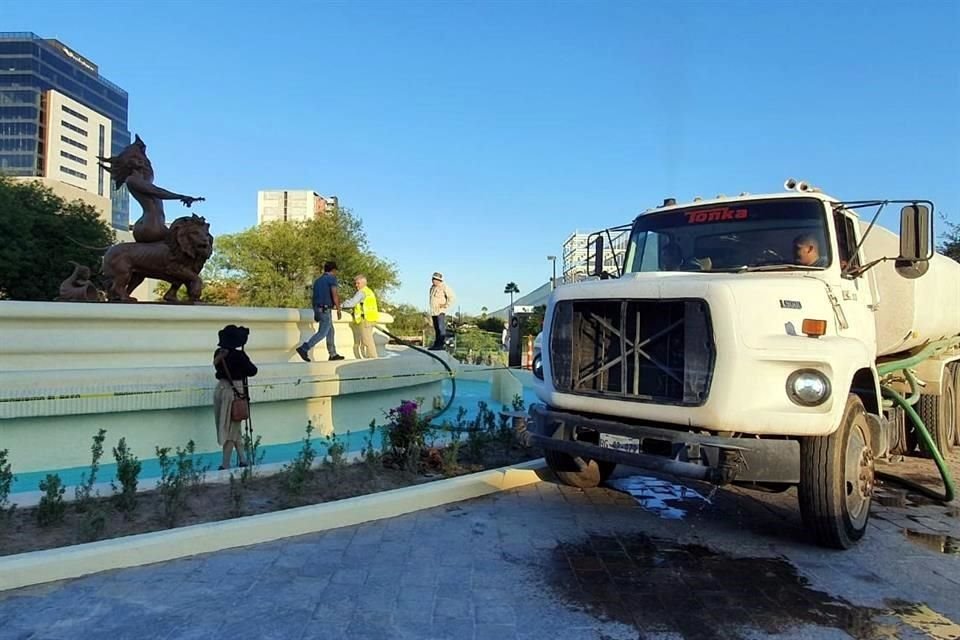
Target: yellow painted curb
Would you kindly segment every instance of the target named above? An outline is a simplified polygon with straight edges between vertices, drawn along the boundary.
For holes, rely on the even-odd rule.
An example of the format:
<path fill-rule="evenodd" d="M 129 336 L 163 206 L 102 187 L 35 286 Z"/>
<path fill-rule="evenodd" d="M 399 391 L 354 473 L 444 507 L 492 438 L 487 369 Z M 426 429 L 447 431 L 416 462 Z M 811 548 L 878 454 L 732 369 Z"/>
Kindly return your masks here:
<path fill-rule="evenodd" d="M 130 536 L 90 543 L 0 557 L 0 591 L 82 576 L 103 571 L 138 566 L 338 528 L 397 516 L 420 510 L 478 497 L 539 482 L 539 471 L 545 468 L 544 460 L 540 459 L 521 464 L 348 499 L 228 520 Z"/>

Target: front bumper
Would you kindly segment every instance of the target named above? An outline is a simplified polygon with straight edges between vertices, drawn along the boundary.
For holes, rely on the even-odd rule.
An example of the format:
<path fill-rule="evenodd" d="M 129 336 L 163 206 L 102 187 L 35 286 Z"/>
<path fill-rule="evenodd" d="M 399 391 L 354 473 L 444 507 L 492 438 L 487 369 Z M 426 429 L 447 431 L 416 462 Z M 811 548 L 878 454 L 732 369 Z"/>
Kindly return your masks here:
<path fill-rule="evenodd" d="M 698 434 L 667 428 L 633 424 L 573 413 L 554 411 L 541 403 L 530 406 L 531 425 L 530 434 L 532 443 L 546 450 L 568 454 L 579 464 L 585 459 L 595 459 L 664 472 L 675 476 L 707 481 L 717 484 L 748 483 L 798 484 L 800 477 L 800 456 L 799 441 L 789 439 L 732 438 Z M 603 447 L 580 439 L 585 436 L 595 441 L 600 433 L 637 439 L 640 445 L 638 453 Z"/>

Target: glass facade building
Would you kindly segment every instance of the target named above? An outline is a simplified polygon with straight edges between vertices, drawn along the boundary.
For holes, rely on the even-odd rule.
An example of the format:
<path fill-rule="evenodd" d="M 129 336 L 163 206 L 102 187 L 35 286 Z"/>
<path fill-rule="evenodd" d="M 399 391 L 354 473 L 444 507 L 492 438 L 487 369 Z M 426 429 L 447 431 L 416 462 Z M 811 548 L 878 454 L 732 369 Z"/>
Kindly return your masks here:
<path fill-rule="evenodd" d="M 56 40 L 41 38 L 31 33 L 0 33 L 0 173 L 15 176 L 42 176 L 44 164 L 44 108 L 44 91 L 55 90 L 107 117 L 112 123 L 111 147 L 106 155 L 116 155 L 131 142 L 128 126 L 128 96 L 126 92 L 101 76 L 96 65 Z M 110 184 L 113 226 L 122 230 L 129 227 L 129 195 L 126 188 L 116 189 Z"/>

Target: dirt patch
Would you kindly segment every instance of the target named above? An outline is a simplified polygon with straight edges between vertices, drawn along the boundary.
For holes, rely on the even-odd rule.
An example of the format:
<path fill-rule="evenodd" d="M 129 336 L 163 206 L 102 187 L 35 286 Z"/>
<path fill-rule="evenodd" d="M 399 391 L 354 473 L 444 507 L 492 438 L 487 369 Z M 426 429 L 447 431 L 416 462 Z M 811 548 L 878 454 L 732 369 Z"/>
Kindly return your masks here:
<path fill-rule="evenodd" d="M 677 633 L 688 639 L 743 638 L 751 628 L 776 635 L 795 626 L 810 625 L 837 629 L 859 639 L 889 638 L 896 625 L 892 612 L 858 606 L 813 589 L 789 562 L 774 558 L 738 558 L 697 545 L 681 545 L 673 541 L 633 534 L 626 536 L 593 535 L 576 544 L 563 544 L 555 547 L 548 582 L 562 600 L 595 616 L 633 626 L 642 638 L 660 633 Z"/>
<path fill-rule="evenodd" d="M 412 474 L 378 464 L 356 463 L 335 470 L 328 467 L 317 469 L 306 482 L 301 495 L 292 495 L 287 489 L 285 477 L 281 474 L 252 478 L 241 490 L 242 498 L 238 512 L 230 486 L 225 483 L 207 483 L 188 491 L 185 506 L 176 522 L 177 527 L 225 520 L 239 516 L 254 515 L 370 494 L 518 463 L 536 458 L 535 452 L 516 446 L 503 446 L 497 443 L 486 446 L 480 457 L 463 454 L 455 466 L 427 474 Z M 80 533 L 84 516 L 76 512 L 72 504 L 68 504 L 64 523 L 42 528 L 37 523 L 36 508 L 17 509 L 10 523 L 0 523 L 0 556 L 77 544 L 85 541 Z M 115 509 L 110 497 L 96 499 L 95 504 L 103 509 L 106 521 L 100 540 L 169 529 L 162 517 L 162 497 L 156 490 L 138 494 L 138 507 L 129 520 Z"/>

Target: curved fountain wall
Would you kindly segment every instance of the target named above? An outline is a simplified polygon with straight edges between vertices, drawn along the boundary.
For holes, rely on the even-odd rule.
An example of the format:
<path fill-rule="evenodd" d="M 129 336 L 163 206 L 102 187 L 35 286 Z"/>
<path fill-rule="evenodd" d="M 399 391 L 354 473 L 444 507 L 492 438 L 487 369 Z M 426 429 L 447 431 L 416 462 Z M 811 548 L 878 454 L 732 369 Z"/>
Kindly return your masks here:
<path fill-rule="evenodd" d="M 358 434 L 402 399 L 426 398 L 429 403 L 439 393 L 447 372 L 435 361 L 406 348 L 389 346 L 381 335 L 376 337 L 381 357 L 375 360 L 357 360 L 348 316 L 335 324 L 338 352 L 348 359 L 329 363 L 322 343 L 312 354 L 323 361 L 303 363 L 293 349 L 311 335 L 316 326 L 309 310 L 191 306 L 16 302 L 0 302 L 0 448 L 7 448 L 17 475 L 89 465 L 91 438 L 100 427 L 108 430 L 104 462 L 111 462 L 109 449 L 123 436 L 141 459 L 154 458 L 154 446 L 182 446 L 192 438 L 201 452 L 218 451 L 211 403 L 215 381 L 211 362 L 219 328 L 231 323 L 251 328 L 247 351 L 260 370 L 250 384 L 254 428 L 266 446 L 292 446 L 302 437 L 307 420 L 312 421 L 319 437 L 329 432 Z"/>

